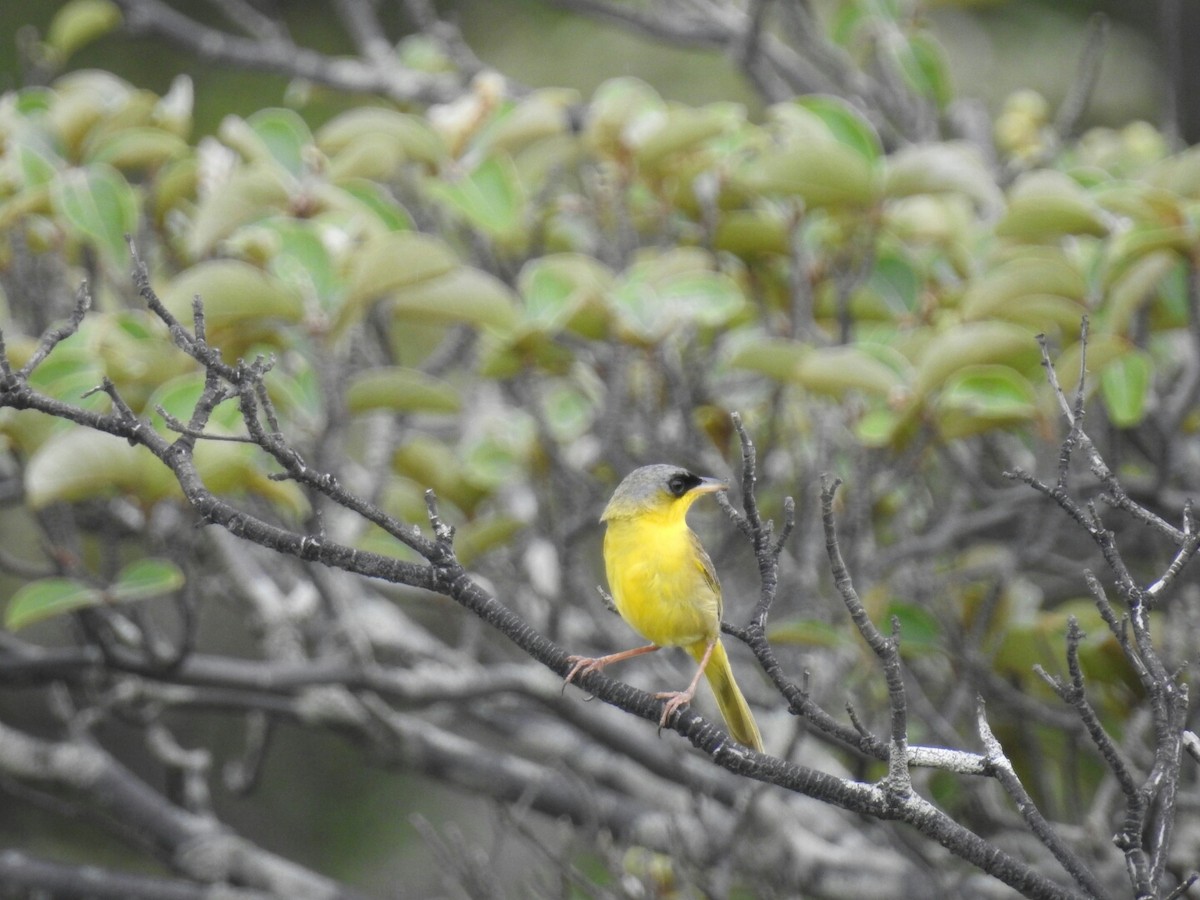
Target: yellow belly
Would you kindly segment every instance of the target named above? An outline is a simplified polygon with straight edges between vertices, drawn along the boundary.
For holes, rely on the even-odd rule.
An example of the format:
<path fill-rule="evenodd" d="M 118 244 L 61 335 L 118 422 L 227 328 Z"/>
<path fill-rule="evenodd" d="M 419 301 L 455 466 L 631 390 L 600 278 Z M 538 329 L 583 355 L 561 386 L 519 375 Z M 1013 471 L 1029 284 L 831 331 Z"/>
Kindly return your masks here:
<path fill-rule="evenodd" d="M 641 519 L 609 521 L 604 542 L 604 554 L 608 581 L 617 609 L 627 623 L 648 640 L 660 646 L 686 646 L 715 639 L 719 634 L 720 597 L 706 578 L 693 544 L 694 538 L 686 525 Z"/>

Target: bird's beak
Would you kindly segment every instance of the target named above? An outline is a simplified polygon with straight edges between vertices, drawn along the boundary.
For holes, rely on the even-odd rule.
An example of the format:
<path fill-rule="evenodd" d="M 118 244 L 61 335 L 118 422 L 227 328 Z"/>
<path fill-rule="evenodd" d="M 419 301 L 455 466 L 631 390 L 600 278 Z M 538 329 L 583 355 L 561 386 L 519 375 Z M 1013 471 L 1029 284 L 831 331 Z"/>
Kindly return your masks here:
<path fill-rule="evenodd" d="M 700 494 L 722 492 L 728 490 L 728 484 L 716 478 L 703 477 L 698 485 L 693 490 L 694 493 Z"/>

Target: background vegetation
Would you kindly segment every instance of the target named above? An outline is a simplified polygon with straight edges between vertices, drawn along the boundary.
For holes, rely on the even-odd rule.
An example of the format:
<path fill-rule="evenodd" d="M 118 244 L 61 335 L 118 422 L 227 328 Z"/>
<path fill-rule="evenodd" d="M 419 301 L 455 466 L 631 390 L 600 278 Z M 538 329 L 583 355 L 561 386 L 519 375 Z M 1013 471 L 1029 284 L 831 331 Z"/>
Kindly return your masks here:
<path fill-rule="evenodd" d="M 17 888 L 78 896 L 195 896 L 217 884 L 254 896 L 1036 896 L 1180 897 L 1196 867 L 1195 735 L 1188 699 L 1200 596 L 1187 566 L 1199 540 L 1191 513 L 1200 373 L 1196 259 L 1200 164 L 1174 93 L 1136 119 L 1150 80 L 1130 57 L 1140 23 L 1096 19 L 1067 32 L 1058 87 L 1021 91 L 1029 59 L 1010 45 L 987 68 L 971 41 L 1031 13 L 993 8 L 982 18 L 900 2 L 614 4 L 568 0 L 537 7 L 299 4 L 273 12 L 235 1 L 196 21 L 154 0 L 75 0 L 38 30 L 20 32 L 12 87 L 0 99 L 0 422 L 5 630 L 0 633 L 0 788 L 6 795 L 4 878 Z M 630 467 L 666 459 L 732 480 L 734 504 L 694 514 L 723 579 L 734 666 L 764 729 L 766 757 L 728 746 L 703 699 L 658 737 L 656 691 L 684 677 L 672 655 L 584 680 L 588 693 L 559 687 L 567 655 L 620 649 L 634 639 L 598 597 L 599 509 Z M 1006 92 L 981 103 L 962 86 L 983 71 Z M 1155 23 L 1167 30 L 1180 10 L 1164 2 Z M 507 25 L 537 15 L 536 38 Z"/>

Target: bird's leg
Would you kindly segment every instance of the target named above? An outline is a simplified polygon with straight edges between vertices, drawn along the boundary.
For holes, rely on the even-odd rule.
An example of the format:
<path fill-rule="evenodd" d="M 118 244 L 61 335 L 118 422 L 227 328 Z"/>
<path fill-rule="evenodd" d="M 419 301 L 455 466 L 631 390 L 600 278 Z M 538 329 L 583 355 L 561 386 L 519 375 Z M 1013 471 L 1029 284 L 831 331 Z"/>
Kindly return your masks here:
<path fill-rule="evenodd" d="M 652 644 L 647 646 L 624 651 L 596 658 L 573 655 L 567 658 L 574 665 L 566 676 L 564 682 L 564 686 L 570 683 L 579 675 L 585 675 L 595 671 L 600 671 L 607 665 L 659 650 L 659 645 Z"/>
<path fill-rule="evenodd" d="M 691 702 L 694 697 L 700 679 L 704 673 L 717 642 L 715 637 L 707 646 L 696 673 L 687 689 L 683 691 L 661 692 L 655 694 L 655 698 L 666 700 L 659 726 L 660 730 L 665 727 L 671 715 L 681 707 Z"/>

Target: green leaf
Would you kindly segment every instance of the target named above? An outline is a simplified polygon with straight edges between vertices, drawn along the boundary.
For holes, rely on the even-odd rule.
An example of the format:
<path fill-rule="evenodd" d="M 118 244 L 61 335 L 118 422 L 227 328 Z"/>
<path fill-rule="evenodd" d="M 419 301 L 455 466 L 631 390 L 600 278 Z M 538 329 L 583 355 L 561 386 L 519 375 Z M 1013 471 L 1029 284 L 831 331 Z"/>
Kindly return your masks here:
<path fill-rule="evenodd" d="M 883 192 L 885 196 L 895 198 L 920 194 L 959 193 L 972 198 L 986 211 L 1001 209 L 1003 195 L 993 175 L 975 146 L 964 142 L 943 142 L 914 144 L 903 147 L 886 158 Z"/>
<path fill-rule="evenodd" d="M 53 353 L 42 360 L 34 370 L 30 378 L 31 385 L 40 391 L 60 400 L 78 401 L 81 393 L 100 383 L 103 373 L 94 355 L 85 347 L 73 341 L 61 343 Z"/>
<path fill-rule="evenodd" d="M 746 257 L 762 254 L 787 254 L 789 247 L 789 227 L 785 219 L 775 210 L 734 210 L 722 213 L 713 238 L 714 248 Z"/>
<path fill-rule="evenodd" d="M 880 139 L 872 126 L 858 111 L 841 98 L 824 95 L 812 95 L 803 97 L 796 101 L 796 105 L 812 114 L 823 123 L 831 136 L 839 143 L 857 152 L 865 161 L 872 163 L 882 157 L 882 147 Z"/>
<path fill-rule="evenodd" d="M 270 272 L 327 313 L 341 297 L 345 287 L 341 273 L 331 257 L 328 245 L 323 241 L 321 224 L 312 220 L 300 220 L 281 218 L 263 224 L 279 237 L 280 247 L 269 259 Z"/>
<path fill-rule="evenodd" d="M 1076 330 L 1087 308 L 1082 303 L 1087 289 L 1083 276 L 1075 265 L 1056 250 L 1015 257 L 972 281 L 961 302 L 962 315 L 967 321 L 1000 318 L 1029 326 L 1037 331 L 1047 331 L 1047 316 L 1058 326 Z"/>
<path fill-rule="evenodd" d="M 13 148 L 22 180 L 27 187 L 50 186 L 55 180 L 65 163 L 48 148 L 30 142 L 18 141 Z"/>
<path fill-rule="evenodd" d="M 441 276 L 411 284 L 392 292 L 392 316 L 402 323 L 448 324 L 465 323 L 480 328 L 494 328 L 504 332 L 517 322 L 516 299 L 511 290 L 499 279 L 481 270 L 463 266 Z"/>
<path fill-rule="evenodd" d="M 92 164 L 85 168 L 64 170 L 52 186 L 51 196 L 56 213 L 68 221 L 80 237 L 93 244 L 113 271 L 122 272 L 128 267 L 129 251 L 124 236 L 138 231 L 138 199 L 134 190 L 117 170 L 105 164 Z"/>
<path fill-rule="evenodd" d="M 407 231 L 378 234 L 370 238 L 349 261 L 349 283 L 346 300 L 348 306 L 355 308 L 369 301 L 377 299 L 392 291 L 449 273 L 462 265 L 458 257 L 443 240 L 429 235 Z"/>
<path fill-rule="evenodd" d="M 798 341 L 782 338 L 755 336 L 742 342 L 730 360 L 731 366 L 761 373 L 781 382 L 789 382 L 795 378 L 796 370 L 801 360 L 811 351 L 808 346 Z"/>
<path fill-rule="evenodd" d="M 527 524 L 521 520 L 507 515 L 469 521 L 458 530 L 455 541 L 455 551 L 464 565 L 469 565 L 482 554 L 489 550 L 507 543 Z"/>
<path fill-rule="evenodd" d="M 612 154 L 626 153 L 626 130 L 630 123 L 654 111 L 665 111 L 666 105 L 659 94 L 645 82 L 631 77 L 618 77 L 605 82 L 598 87 L 588 108 L 586 134 L 590 144 L 601 152 Z"/>
<path fill-rule="evenodd" d="M 902 362 L 890 365 L 880 360 L 877 354 L 861 346 L 812 347 L 808 344 L 786 339 L 758 337 L 744 342 L 729 362 L 731 366 L 760 372 L 779 381 L 799 384 L 809 391 L 840 399 L 852 390 L 886 399 L 905 386 L 905 378 L 900 371 L 908 365 Z"/>
<path fill-rule="evenodd" d="M 394 316 L 408 322 L 427 324 L 449 324 L 464 322 L 481 327 L 510 328 L 517 319 L 515 297 L 505 284 L 487 273 L 463 265 L 445 243 L 431 236 L 410 232 L 378 235 L 368 241 L 351 264 L 351 279 L 346 301 L 335 328 L 339 330 L 357 319 L 365 302 L 390 297 Z"/>
<path fill-rule="evenodd" d="M 672 106 L 665 112 L 656 110 L 635 120 L 627 131 L 630 147 L 639 166 L 648 171 L 669 170 L 677 155 L 692 149 L 738 123 L 738 109 L 730 105 L 713 105 L 699 108 Z"/>
<path fill-rule="evenodd" d="M 945 439 L 954 439 L 1033 420 L 1038 414 L 1036 391 L 1026 378 L 1016 371 L 1004 365 L 980 365 L 967 367 L 956 372 L 948 380 L 937 399 L 935 408 L 939 430 Z"/>
<path fill-rule="evenodd" d="M 953 97 L 953 88 L 950 80 L 949 67 L 942 45 L 926 33 L 911 34 L 904 40 L 894 43 L 889 41 L 884 43 L 895 47 L 896 59 L 904 78 L 915 92 L 934 101 L 939 108 L 946 106 Z"/>
<path fill-rule="evenodd" d="M 1011 202 L 1005 214 L 995 229 L 996 236 L 1013 237 L 1029 241 L 1037 241 L 1072 234 L 1087 234 L 1101 237 L 1108 233 L 1108 227 L 1094 205 L 1073 197 L 1048 195 L 1024 197 Z"/>
<path fill-rule="evenodd" d="M 728 323 L 741 312 L 745 304 L 743 294 L 734 279 L 723 272 L 709 271 L 697 271 L 679 274 L 662 284 L 659 291 L 660 301 L 672 309 L 684 322 L 705 327 L 717 327 Z"/>
<path fill-rule="evenodd" d="M 226 329 L 245 326 L 256 320 L 276 320 L 289 323 L 300 322 L 305 311 L 298 295 L 278 279 L 248 263 L 237 260 L 224 259 L 204 262 L 185 270 L 159 292 L 164 303 L 176 318 L 190 325 L 192 318 L 192 300 L 198 295 L 203 301 L 206 323 L 210 329 Z"/>
<path fill-rule="evenodd" d="M 107 0 L 71 0 L 58 10 L 48 27 L 46 41 L 47 45 L 58 53 L 60 61 L 65 61 L 78 50 L 115 29 L 122 23 L 121 10 L 116 4 Z"/>
<path fill-rule="evenodd" d="M 130 84 L 114 74 L 98 70 L 80 70 L 62 75 L 55 83 L 55 96 L 48 118 L 48 124 L 64 159 L 78 159 L 78 151 L 93 129 L 111 127 L 129 117 L 127 111 L 132 104 L 136 91 Z"/>
<path fill-rule="evenodd" d="M 858 346 L 812 348 L 799 359 L 791 379 L 812 392 L 840 398 L 850 391 L 858 391 L 886 398 L 905 385 L 895 370 Z"/>
<path fill-rule="evenodd" d="M 359 208 L 369 210 L 378 220 L 385 231 L 414 231 L 415 227 L 412 218 L 404 208 L 398 204 L 392 194 L 385 186 L 369 180 L 352 178 L 344 181 L 340 186 L 344 194 L 358 202 Z"/>
<path fill-rule="evenodd" d="M 898 433 L 907 420 L 903 413 L 884 405 L 875 405 L 866 412 L 855 425 L 855 436 L 865 447 L 880 448 L 892 445 L 895 441 Z"/>
<path fill-rule="evenodd" d="M 1150 184 L 1161 187 L 1178 196 L 1185 197 L 1194 197 L 1200 193 L 1200 147 L 1194 146 L 1163 160 L 1146 174 Z"/>
<path fill-rule="evenodd" d="M 1162 291 L 1167 278 L 1173 271 L 1182 268 L 1179 257 L 1170 250 L 1158 250 L 1142 256 L 1128 266 L 1122 274 L 1110 285 L 1106 302 L 1099 312 L 1097 324 L 1104 331 L 1127 336 L 1134 328 L 1139 313 Z"/>
<path fill-rule="evenodd" d="M 995 230 L 998 236 L 1011 237 L 1034 242 L 1057 238 L 1070 234 L 1106 235 L 1109 229 L 1101 209 L 1082 187 L 1068 176 L 1055 170 L 1041 169 L 1023 175 L 1011 189 L 1008 208 Z"/>
<path fill-rule="evenodd" d="M 172 562 L 160 559 L 143 559 L 125 566 L 108 590 L 102 590 L 76 579 L 62 578 L 45 578 L 27 584 L 14 593 L 5 612 L 5 628 L 14 631 L 25 626 L 70 612 L 107 603 L 123 603 L 140 601 L 168 594 L 180 589 L 185 583 L 183 572 Z"/>
<path fill-rule="evenodd" d="M 596 400 L 584 391 L 566 383 L 557 383 L 547 389 L 540 400 L 546 424 L 551 434 L 558 440 L 564 443 L 578 438 L 591 431 L 594 425 L 597 408 Z"/>
<path fill-rule="evenodd" d="M 1096 388 L 1096 379 L 1091 375 L 1104 369 L 1111 361 L 1130 353 L 1136 352 L 1136 348 L 1126 339 L 1117 335 L 1093 332 L 1088 339 L 1086 350 L 1086 358 L 1088 371 L 1087 388 L 1089 392 Z M 1054 363 L 1060 385 L 1068 395 L 1076 389 L 1079 383 L 1080 371 L 1081 347 L 1078 341 L 1065 347 Z"/>
<path fill-rule="evenodd" d="M 37 580 L 21 587 L 12 596 L 6 609 L 4 623 L 7 630 L 14 631 L 34 623 L 80 609 L 97 606 L 105 601 L 103 591 L 73 579 L 55 577 Z"/>
<path fill-rule="evenodd" d="M 942 637 L 942 629 L 936 617 L 925 608 L 912 603 L 894 602 L 888 606 L 880 629 L 890 634 L 892 618 L 896 619 L 900 626 L 900 652 L 903 657 L 914 658 L 940 653 L 943 644 Z"/>
<path fill-rule="evenodd" d="M 486 487 L 468 479 L 460 455 L 455 450 L 444 443 L 428 436 L 418 434 L 397 448 L 393 458 L 393 467 L 396 472 L 412 480 L 422 490 L 432 487 L 440 500 L 452 503 L 465 513 L 470 514 L 488 493 Z"/>
<path fill-rule="evenodd" d="M 291 174 L 298 177 L 304 174 L 307 168 L 304 157 L 307 148 L 312 147 L 313 139 L 306 123 L 294 110 L 275 108 L 256 111 L 246 121 L 261 140 L 272 158 Z"/>
<path fill-rule="evenodd" d="M 188 252 L 194 259 L 208 255 L 219 241 L 233 233 L 238 227 L 266 216 L 286 210 L 290 194 L 289 175 L 273 162 L 258 162 L 239 167 L 227 180 L 201 197 L 187 237 Z"/>
<path fill-rule="evenodd" d="M 538 257 L 525 264 L 518 276 L 518 286 L 523 302 L 524 320 L 552 333 L 570 325 L 579 331 L 583 326 L 601 324 L 593 321 L 582 322 L 585 317 L 589 320 L 607 320 L 605 296 L 613 281 L 613 273 L 602 263 L 587 254 L 563 253 Z M 602 331 L 589 327 L 586 336 L 599 337 Z"/>
<path fill-rule="evenodd" d="M 192 416 L 204 390 L 204 373 L 191 371 L 170 379 L 158 385 L 146 402 L 152 424 L 158 431 L 166 436 L 172 435 L 158 409 L 179 421 L 187 422 Z M 211 410 L 205 429 L 210 433 L 227 435 L 245 433 L 237 398 L 228 398 Z"/>
<path fill-rule="evenodd" d="M 58 96 L 54 90 L 48 87 L 27 87 L 8 95 L 14 101 L 14 111 L 22 117 L 34 119 L 50 113 Z"/>
<path fill-rule="evenodd" d="M 1112 423 L 1119 428 L 1130 428 L 1140 423 L 1145 416 L 1153 380 L 1153 362 L 1145 351 L 1135 350 L 1120 355 L 1104 366 L 1100 373 L 1102 395 Z"/>
<path fill-rule="evenodd" d="M 50 204 L 49 188 L 43 185 L 22 190 L 7 199 L 0 199 L 0 230 L 7 231 L 19 222 L 23 222 L 29 235 L 29 230 L 40 222 L 53 237 L 42 242 L 42 249 L 48 249 L 58 238 L 60 231 L 49 218 Z"/>
<path fill-rule="evenodd" d="M 466 476 L 471 484 L 492 491 L 501 489 L 526 475 L 530 455 L 534 452 L 536 436 L 532 418 L 526 414 L 516 412 L 506 417 L 503 427 L 494 427 L 484 433 L 469 446 L 461 456 Z"/>
<path fill-rule="evenodd" d="M 398 367 L 384 367 L 369 370 L 354 377 L 346 389 L 345 400 L 348 409 L 352 414 L 377 409 L 386 409 L 398 412 L 420 412 L 455 413 L 461 409 L 461 400 L 456 389 L 445 382 L 417 370 Z"/>
<path fill-rule="evenodd" d="M 453 209 L 475 227 L 500 240 L 511 240 L 523 233 L 526 204 L 525 193 L 511 159 L 506 156 L 495 156 L 485 160 L 473 170 L 455 181 L 444 178 L 428 182 L 428 191 Z"/>
<path fill-rule="evenodd" d="M 872 165 L 861 156 L 832 140 L 828 140 L 769 150 L 746 164 L 735 180 L 742 189 L 770 196 L 795 196 L 810 207 L 867 206 L 875 201 L 877 194 L 877 179 Z"/>
<path fill-rule="evenodd" d="M 117 385 L 125 399 L 137 410 L 144 409 L 145 400 L 157 386 L 185 371 L 194 371 L 191 362 L 172 345 L 164 340 L 159 322 L 151 318 L 148 310 L 122 310 L 94 320 L 95 333 L 89 346 L 106 373 Z"/>
<path fill-rule="evenodd" d="M 86 397 L 82 396 L 101 382 L 104 374 L 93 355 L 84 349 L 60 345 L 55 352 L 36 369 L 31 380 L 31 385 L 50 396 L 99 413 L 107 413 L 111 407 L 111 399 L 100 391 Z M 18 413 L 13 410 L 2 410 L 0 414 L 0 433 L 26 457 L 30 456 L 54 435 L 75 428 L 72 424 L 62 419 L 31 413 Z"/>
<path fill-rule="evenodd" d="M 1160 251 L 1167 251 L 1179 258 L 1191 252 L 1197 241 L 1197 229 L 1193 224 L 1169 226 L 1136 226 L 1115 236 L 1110 243 L 1108 253 L 1109 260 L 1107 278 L 1111 281 L 1123 276 L 1132 267 L 1147 257 L 1160 255 Z"/>
<path fill-rule="evenodd" d="M 650 343 L 658 342 L 679 327 L 716 327 L 727 323 L 743 309 L 745 300 L 736 282 L 729 275 L 711 270 L 711 261 L 704 251 L 681 248 L 669 251 L 644 253 L 627 271 L 611 292 L 610 298 L 626 336 L 635 341 Z"/>
<path fill-rule="evenodd" d="M 1189 267 L 1180 262 L 1166 272 L 1159 285 L 1156 301 L 1150 308 L 1150 319 L 1151 329 L 1155 331 L 1166 331 L 1172 329 L 1185 328 L 1191 320 L 1192 305 Z"/>
<path fill-rule="evenodd" d="M 116 491 L 127 491 L 148 504 L 179 493 L 179 488 L 171 472 L 143 446 L 132 446 L 117 437 L 80 428 L 74 428 L 56 434 L 39 447 L 30 460 L 25 472 L 25 499 L 31 509 L 39 509 L 58 501 L 70 502 L 109 497 Z"/>
<path fill-rule="evenodd" d="M 96 140 L 86 141 L 83 150 L 84 159 L 91 163 L 105 163 L 123 171 L 155 169 L 169 161 L 185 156 L 190 151 L 187 142 L 177 135 L 154 127 L 134 127 L 99 135 Z"/>
<path fill-rule="evenodd" d="M 881 248 L 877 252 L 874 267 L 862 291 L 874 296 L 890 314 L 892 319 L 904 319 L 911 315 L 919 314 L 918 303 L 923 281 L 921 276 L 914 268 L 914 262 L 903 253 Z"/>
<path fill-rule="evenodd" d="M 581 98 L 577 90 L 561 88 L 545 88 L 534 91 L 496 114 L 487 124 L 476 139 L 475 146 L 493 153 L 503 152 L 514 156 L 533 145 L 545 143 L 546 139 L 566 135 L 571 131 L 571 108 L 578 106 Z"/>
<path fill-rule="evenodd" d="M 1019 370 L 1038 356 L 1034 330 L 1002 322 L 986 321 L 967 323 L 953 327 L 935 337 L 920 350 L 914 389 L 915 396 L 926 401 L 932 392 L 939 389 L 956 372 L 968 366 L 995 363 L 1004 364 Z"/>
<path fill-rule="evenodd" d="M 155 558 L 149 558 L 136 561 L 122 568 L 117 578 L 110 586 L 107 592 L 112 601 L 125 603 L 140 601 L 166 595 L 177 591 L 184 586 L 186 580 L 183 571 L 174 563 L 168 560 Z"/>
<path fill-rule="evenodd" d="M 424 120 L 419 117 L 375 106 L 364 106 L 338 115 L 319 129 L 316 136 L 317 146 L 331 159 L 331 173 L 336 180 L 354 176 L 369 178 L 390 178 L 401 161 L 410 160 L 433 166 L 448 158 L 449 153 L 443 141 Z"/>
<path fill-rule="evenodd" d="M 486 379 L 505 379 L 513 377 L 526 369 L 537 368 L 549 373 L 564 375 L 568 373 L 576 360 L 572 351 L 557 341 L 536 323 L 520 323 L 511 330 L 504 331 L 503 335 L 492 334 L 486 335 L 481 343 L 479 374 Z"/>
<path fill-rule="evenodd" d="M 811 619 L 788 619 L 768 627 L 768 637 L 772 644 L 785 644 L 815 647 L 842 647 L 849 643 L 849 637 L 843 630 L 827 622 Z"/>

